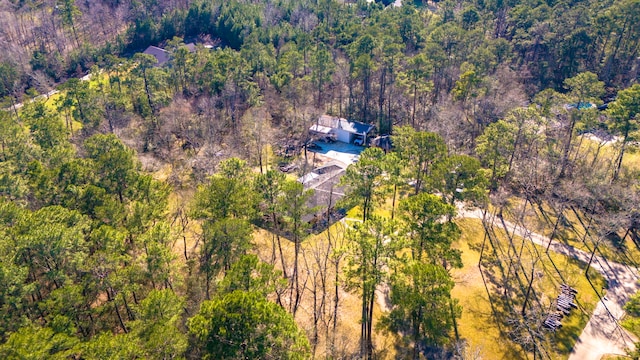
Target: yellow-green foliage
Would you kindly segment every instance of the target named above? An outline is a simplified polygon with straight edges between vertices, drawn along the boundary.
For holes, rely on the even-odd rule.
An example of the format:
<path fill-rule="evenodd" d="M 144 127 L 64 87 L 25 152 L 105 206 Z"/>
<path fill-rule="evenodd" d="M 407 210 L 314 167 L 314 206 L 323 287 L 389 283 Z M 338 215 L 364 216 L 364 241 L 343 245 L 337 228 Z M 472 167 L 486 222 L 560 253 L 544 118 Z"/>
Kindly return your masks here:
<path fill-rule="evenodd" d="M 632 296 L 624 307 L 627 313 L 626 317 L 622 322 L 622 326 L 637 336 L 640 336 L 640 291 Z"/>
<path fill-rule="evenodd" d="M 630 358 L 631 357 L 620 355 L 605 355 L 599 360 L 629 360 Z"/>
<path fill-rule="evenodd" d="M 629 316 L 628 315 L 621 323 L 622 326 L 626 329 L 632 333 L 637 336 L 640 336 L 640 318 Z"/>
<path fill-rule="evenodd" d="M 590 167 L 595 174 L 604 172 L 606 176 L 611 176 L 613 171 L 614 164 L 619 154 L 621 142 L 602 144 L 592 139 L 583 137 L 577 140 L 577 154 L 576 159 L 583 164 Z M 631 144 L 627 144 L 627 149 L 624 156 L 622 165 L 630 171 L 640 171 L 640 153 L 637 146 Z"/>

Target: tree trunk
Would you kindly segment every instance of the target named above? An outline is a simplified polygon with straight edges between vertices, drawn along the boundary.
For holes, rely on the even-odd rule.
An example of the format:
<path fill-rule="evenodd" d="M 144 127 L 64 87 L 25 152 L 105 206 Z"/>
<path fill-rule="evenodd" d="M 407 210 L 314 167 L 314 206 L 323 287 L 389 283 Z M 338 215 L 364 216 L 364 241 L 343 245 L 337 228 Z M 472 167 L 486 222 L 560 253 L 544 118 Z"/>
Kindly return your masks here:
<path fill-rule="evenodd" d="M 577 115 L 572 112 L 571 117 L 570 125 L 568 131 L 568 138 L 563 151 L 563 157 L 561 163 L 561 169 L 559 174 L 559 178 L 564 178 L 569 159 L 569 155 L 571 147 L 571 143 L 573 138 L 573 131 L 575 127 L 576 121 L 576 117 Z M 575 111 L 581 111 L 576 108 Z M 580 100 L 577 104 L 580 105 Z"/>
<path fill-rule="evenodd" d="M 129 306 L 124 292 L 121 292 L 121 296 L 123 300 L 123 303 L 125 307 L 126 312 L 129 319 L 131 321 L 135 320 L 135 317 Z"/>
<path fill-rule="evenodd" d="M 208 301 L 210 298 L 210 277 L 211 277 L 209 273 L 211 271 L 207 271 L 205 275 L 205 297 Z"/>
<path fill-rule="evenodd" d="M 145 92 L 152 115 L 153 116 L 155 116 L 155 112 L 153 104 L 151 97 L 151 94 L 149 88 L 147 76 L 147 69 L 143 69 L 143 77 Z"/>
<path fill-rule="evenodd" d="M 79 49 L 80 47 L 79 40 L 76 29 L 75 24 L 74 22 L 71 22 L 72 30 L 74 37 L 76 41 L 77 48 Z"/>
<path fill-rule="evenodd" d="M 188 261 L 187 244 L 186 232 L 186 228 L 188 224 L 188 217 L 182 213 L 182 211 L 181 210 L 180 214 L 182 229 L 182 234 L 184 249 L 184 253 L 185 261 Z"/>
<path fill-rule="evenodd" d="M 121 327 L 125 333 L 128 333 L 128 330 L 125 325 L 121 315 L 115 298 L 112 298 L 112 300 L 117 317 Z"/>
<path fill-rule="evenodd" d="M 416 111 L 417 91 L 417 80 L 414 80 L 413 91 L 413 103 L 412 107 L 411 124 L 414 129 L 415 127 L 415 115 Z"/>
<path fill-rule="evenodd" d="M 281 242 L 281 240 L 279 236 L 277 236 L 278 247 L 280 255 L 282 268 L 283 270 L 283 274 L 284 278 L 288 278 L 286 267 L 286 265 L 283 253 Z"/>
<path fill-rule="evenodd" d="M 372 360 L 373 356 L 373 352 L 372 331 L 372 327 L 373 309 L 375 298 L 375 288 L 371 289 L 371 293 L 368 306 L 367 330 L 367 358 Z"/>
<path fill-rule="evenodd" d="M 361 308 L 361 335 L 360 348 L 361 356 L 366 359 L 367 351 L 367 317 L 368 313 L 366 305 L 367 303 L 367 297 L 363 290 L 363 296 Z"/>
<path fill-rule="evenodd" d="M 391 219 L 392 220 L 394 219 L 395 211 L 395 207 L 397 192 L 397 184 L 398 183 L 394 184 L 394 187 L 392 201 Z"/>
<path fill-rule="evenodd" d="M 16 116 L 16 120 L 20 121 L 19 120 L 19 115 L 17 109 L 17 103 L 16 105 L 15 100 L 13 96 L 14 95 L 9 95 L 10 100 L 12 108 L 13 108 L 15 116 Z"/>
<path fill-rule="evenodd" d="M 294 240 L 294 265 L 292 275 L 292 279 L 290 289 L 290 306 L 291 312 L 295 318 L 295 316 L 298 307 L 300 294 L 299 285 L 298 267 L 299 263 L 299 251 L 300 243 L 297 237 Z M 295 297 L 293 296 L 295 292 Z"/>
<path fill-rule="evenodd" d="M 422 306 L 419 310 L 417 315 L 412 319 L 413 331 L 413 338 L 414 344 L 413 348 L 412 359 L 415 360 L 419 359 L 419 355 L 420 353 L 419 349 L 420 337 L 420 321 L 423 315 Z"/>
<path fill-rule="evenodd" d="M 460 341 L 459 333 L 457 325 L 457 322 L 455 314 L 455 309 L 453 304 L 453 300 L 450 296 L 449 299 L 450 312 L 454 329 L 455 337 L 456 337 L 456 341 Z"/>
<path fill-rule="evenodd" d="M 378 130 L 381 131 L 382 129 L 382 125 L 384 118 L 384 105 L 386 82 L 385 84 L 386 72 L 386 67 L 382 69 L 380 77 L 380 89 L 378 103 Z"/>
<path fill-rule="evenodd" d="M 616 168 L 613 175 L 612 179 L 612 183 L 618 179 L 620 170 L 621 169 L 623 157 L 626 149 L 626 145 L 628 140 L 629 132 L 628 126 L 626 127 L 624 136 L 623 141 L 618 159 L 617 160 Z"/>

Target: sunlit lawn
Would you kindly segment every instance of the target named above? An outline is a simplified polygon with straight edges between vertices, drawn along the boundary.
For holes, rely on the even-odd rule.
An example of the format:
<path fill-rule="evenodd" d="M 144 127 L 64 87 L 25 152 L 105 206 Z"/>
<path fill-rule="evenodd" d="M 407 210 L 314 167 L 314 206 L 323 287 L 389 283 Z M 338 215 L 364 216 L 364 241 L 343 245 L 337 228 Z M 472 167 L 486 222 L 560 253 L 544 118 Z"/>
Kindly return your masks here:
<path fill-rule="evenodd" d="M 484 236 L 484 231 L 480 221 L 475 219 L 457 219 L 462 231 L 462 238 L 454 245 L 462 251 L 463 268 L 452 270 L 456 284 L 452 292 L 453 297 L 458 299 L 463 310 L 462 318 L 457 321 L 461 338 L 467 341 L 466 354 L 470 356 L 477 354 L 487 359 L 510 359 L 525 358 L 523 349 L 508 339 L 507 335 L 501 332 L 504 328 L 504 324 L 498 324 L 494 310 L 504 322 L 505 309 L 498 306 L 500 295 L 493 285 L 488 285 L 492 300 L 496 308 L 492 309 L 478 266 L 480 250 Z M 514 240 L 518 247 L 524 245 L 521 260 L 524 267 L 530 270 L 534 259 L 540 258 L 535 265 L 535 275 L 534 288 L 541 303 L 546 305 L 546 311 L 559 293 L 559 284 L 566 283 L 578 290 L 577 304 L 581 307 L 563 320 L 563 327 L 557 333 L 550 335 L 546 348 L 554 359 L 566 358 L 586 324 L 599 299 L 594 289 L 601 290 L 604 283 L 603 278 L 593 270 L 589 271 L 593 287 L 584 275 L 584 264 L 555 253 L 546 254 L 544 248 L 533 244 L 516 236 Z M 376 209 L 375 214 L 389 217 L 391 212 L 391 199 L 389 196 L 380 207 Z M 360 219 L 362 215 L 360 209 L 356 207 L 348 211 L 347 218 Z M 496 232 L 503 248 L 507 248 L 507 241 L 503 231 L 497 229 Z M 541 233 L 548 234 L 550 230 L 548 225 L 539 227 Z"/>
<path fill-rule="evenodd" d="M 591 164 L 596 154 L 598 155 L 596 165 L 604 166 L 608 168 L 611 167 L 617 158 L 620 150 L 621 144 L 620 142 L 617 143 L 601 145 L 596 141 L 586 138 L 576 141 L 580 145 L 579 149 L 580 157 L 584 159 L 586 164 Z M 632 171 L 640 171 L 640 150 L 637 145 L 627 144 L 622 165 Z M 601 149 L 598 151 L 598 146 Z"/>
<path fill-rule="evenodd" d="M 463 268 L 451 271 L 457 284 L 451 294 L 458 300 L 463 309 L 462 317 L 458 323 L 461 338 L 468 341 L 468 353 L 478 353 L 485 359 L 507 359 L 524 358 L 524 352 L 502 334 L 499 327 L 505 325 L 496 323 L 495 311 L 500 316 L 519 316 L 519 314 L 505 314 L 506 309 L 500 307 L 498 299 L 501 295 L 496 292 L 493 286 L 489 285 L 494 308 L 492 308 L 478 265 L 484 233 L 480 220 L 472 219 L 459 219 L 457 222 L 462 230 L 462 238 L 455 246 L 462 251 Z M 547 256 L 543 248 L 526 241 L 521 260 L 525 269 L 530 270 L 534 259 L 540 258 L 535 264 L 534 288 L 542 304 L 548 308 L 559 292 L 558 285 L 565 282 L 578 290 L 579 310 L 574 310 L 571 315 L 563 320 L 563 328 L 550 338 L 550 342 L 547 347 L 553 358 L 566 358 L 589 318 L 599 298 L 595 294 L 594 289 L 584 275 L 584 265 L 558 254 L 551 253 Z M 596 289 L 600 289 L 604 283 L 603 278 L 592 271 L 590 275 Z M 497 234 L 502 247 L 507 248 L 507 240 L 502 232 L 498 230 Z M 488 241 L 485 245 L 485 254 L 492 252 Z M 516 237 L 516 247 L 522 246 L 522 238 Z"/>
<path fill-rule="evenodd" d="M 52 95 L 47 98 L 40 99 L 36 101 L 43 101 L 46 108 L 55 114 L 57 114 L 60 121 L 66 128 L 67 126 L 66 115 L 58 110 L 58 102 L 64 97 L 64 92 L 59 92 Z M 74 133 L 82 129 L 83 124 L 75 119 L 70 115 L 72 118 L 72 125 Z M 26 108 L 28 109 L 31 104 L 31 100 L 25 99 L 24 106 L 17 111 L 20 116 Z M 70 108 L 70 112 L 72 112 L 74 108 Z"/>
<path fill-rule="evenodd" d="M 640 258 L 640 251 L 631 238 L 628 236 L 620 242 L 615 244 L 611 241 L 598 236 L 598 229 L 594 228 L 595 224 L 589 225 L 589 217 L 577 208 L 565 207 L 562 212 L 563 219 L 558 223 L 553 240 L 561 242 L 586 252 L 591 252 L 597 244 L 597 254 L 611 260 L 625 264 L 637 265 Z M 556 205 L 554 210 L 548 203 L 543 202 L 541 206 L 535 206 L 527 205 L 524 220 L 529 229 L 549 237 L 553 234 L 553 230 L 560 214 L 561 205 Z M 504 217 L 513 222 L 520 217 L 524 200 L 517 198 L 512 198 L 508 209 L 503 210 Z M 621 238 L 624 234 L 624 229 L 620 228 L 618 232 Z M 585 236 L 589 227 L 589 234 Z"/>

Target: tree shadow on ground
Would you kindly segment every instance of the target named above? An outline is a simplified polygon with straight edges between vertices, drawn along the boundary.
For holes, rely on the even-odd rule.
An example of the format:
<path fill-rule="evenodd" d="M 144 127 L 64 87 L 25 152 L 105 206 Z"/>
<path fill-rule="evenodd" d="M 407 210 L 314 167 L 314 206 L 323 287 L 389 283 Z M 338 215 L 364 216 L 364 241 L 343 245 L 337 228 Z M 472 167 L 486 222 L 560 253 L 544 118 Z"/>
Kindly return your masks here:
<path fill-rule="evenodd" d="M 581 312 L 574 311 L 571 315 L 563 320 L 563 327 L 558 330 L 551 338 L 552 343 L 555 345 L 555 352 L 562 354 L 570 354 L 582 331 L 581 323 L 588 321 L 589 317 Z"/>

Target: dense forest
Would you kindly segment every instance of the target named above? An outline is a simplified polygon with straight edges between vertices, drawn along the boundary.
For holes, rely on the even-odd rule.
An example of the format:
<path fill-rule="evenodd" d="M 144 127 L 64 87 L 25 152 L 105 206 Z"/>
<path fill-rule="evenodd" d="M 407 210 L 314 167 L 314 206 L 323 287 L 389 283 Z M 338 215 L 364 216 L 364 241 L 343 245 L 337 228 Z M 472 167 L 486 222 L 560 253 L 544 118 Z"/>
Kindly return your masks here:
<path fill-rule="evenodd" d="M 606 310 L 619 332 L 640 335 L 640 301 L 637 268 L 640 257 L 640 114 L 640 0 L 467 0 L 449 1 L 223 0 L 0 0 L 0 269 L 0 358 L 9 359 L 156 359 L 422 358 L 437 359 L 519 358 L 554 359 L 570 357 L 593 313 Z M 312 189 L 297 179 L 321 164 L 323 156 L 311 150 L 322 140 L 308 131 L 323 113 L 375 126 L 375 135 L 390 135 L 394 148 L 366 147 L 330 189 Z M 558 288 L 573 290 L 574 309 L 563 314 L 562 327 L 545 325 L 558 304 Z M 162 66 L 143 50 L 152 45 L 165 49 L 169 60 Z M 619 266 L 628 270 L 633 279 L 611 281 Z M 629 347 L 628 355 L 638 359 L 640 351 Z"/>

